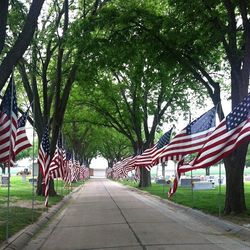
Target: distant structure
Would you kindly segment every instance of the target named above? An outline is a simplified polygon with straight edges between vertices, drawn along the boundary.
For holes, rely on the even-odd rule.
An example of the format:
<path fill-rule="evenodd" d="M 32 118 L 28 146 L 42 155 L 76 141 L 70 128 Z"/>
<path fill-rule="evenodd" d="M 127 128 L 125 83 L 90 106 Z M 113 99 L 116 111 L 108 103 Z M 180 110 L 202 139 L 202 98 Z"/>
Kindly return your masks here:
<path fill-rule="evenodd" d="M 94 169 L 93 168 L 89 168 L 89 172 L 90 176 L 93 176 L 94 174 Z"/>
<path fill-rule="evenodd" d="M 93 178 L 106 178 L 106 172 L 105 172 L 106 170 L 104 169 L 90 168 L 90 176 Z"/>

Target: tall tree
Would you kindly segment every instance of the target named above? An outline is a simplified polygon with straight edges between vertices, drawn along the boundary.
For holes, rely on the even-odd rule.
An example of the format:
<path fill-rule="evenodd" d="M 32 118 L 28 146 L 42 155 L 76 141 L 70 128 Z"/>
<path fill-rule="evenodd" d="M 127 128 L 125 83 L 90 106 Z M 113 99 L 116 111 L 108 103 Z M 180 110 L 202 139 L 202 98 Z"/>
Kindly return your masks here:
<path fill-rule="evenodd" d="M 44 0 L 35 0 L 31 2 L 29 12 L 25 14 L 23 26 L 21 30 L 17 35 L 17 39 L 8 47 L 8 45 L 6 42 L 8 33 L 5 31 L 9 30 L 8 20 L 10 13 L 11 6 L 9 0 L 4 0 L 0 2 L 0 55 L 1 59 L 0 68 L 0 73 L 1 77 L 0 82 L 0 90 L 2 89 L 11 73 L 13 69 L 21 58 L 30 44 L 32 40 L 35 30 L 37 26 L 37 21 L 44 2 Z M 19 4 L 18 2 L 11 4 Z"/>
<path fill-rule="evenodd" d="M 249 2 L 244 0 L 236 1 L 227 0 L 223 1 L 219 0 L 211 1 L 207 2 L 199 0 L 190 2 L 182 1 L 173 1 L 171 0 L 164 4 L 167 13 L 153 11 L 151 16 L 143 19 L 136 24 L 141 28 L 150 36 L 157 38 L 159 46 L 162 46 L 166 52 L 171 54 L 178 65 L 185 69 L 189 72 L 188 76 L 192 75 L 194 79 L 206 89 L 214 104 L 220 106 L 218 114 L 221 120 L 225 117 L 221 105 L 221 83 L 227 83 L 223 77 L 227 78 L 227 72 L 230 76 L 228 78 L 231 91 L 232 108 L 236 106 L 248 93 L 250 66 L 250 35 Z M 246 208 L 244 195 L 243 174 L 248 143 L 245 143 L 224 160 L 226 171 L 227 184 L 225 206 L 225 213 L 235 213 L 244 212 Z M 153 30 L 150 25 L 155 19 L 158 24 L 158 28 Z"/>
<path fill-rule="evenodd" d="M 19 70 L 25 90 L 30 102 L 34 101 L 32 108 L 34 116 L 33 125 L 38 133 L 39 141 L 41 140 L 45 126 L 49 123 L 51 134 L 51 150 L 50 154 L 53 155 L 56 147 L 57 138 L 62 125 L 67 104 L 71 89 L 76 79 L 77 72 L 79 68 L 79 61 L 82 57 L 83 53 L 83 48 L 77 48 L 72 45 L 71 38 L 72 23 L 78 18 L 86 17 L 87 15 L 91 15 L 104 5 L 97 1 L 92 1 L 87 5 L 82 6 L 81 2 L 76 2 L 65 0 L 60 1 L 53 1 L 48 4 L 46 12 L 42 13 L 41 22 L 34 38 L 31 49 L 19 63 Z M 41 185 L 37 185 L 37 192 L 40 194 L 42 190 Z M 42 177 L 40 172 L 39 183 L 41 183 Z M 51 195 L 55 192 L 52 187 Z M 85 8 L 88 5 L 88 13 Z M 85 31 L 85 35 L 89 31 Z"/>
<path fill-rule="evenodd" d="M 88 57 L 91 64 L 82 66 L 87 68 L 83 71 L 88 73 L 81 77 L 81 83 L 84 93 L 88 93 L 86 97 L 81 97 L 83 104 L 100 113 L 106 120 L 106 126 L 112 127 L 129 139 L 134 149 L 134 154 L 139 154 L 146 149 L 153 145 L 155 132 L 161 122 L 165 119 L 169 121 L 173 118 L 172 114 L 176 109 L 187 108 L 187 86 L 193 86 L 189 81 L 183 82 L 181 77 L 182 72 L 175 69 L 165 62 L 160 62 L 161 53 L 152 44 L 152 40 L 145 36 L 141 36 L 141 29 L 134 28 L 134 23 L 130 23 L 130 16 L 122 17 L 118 16 L 115 23 L 113 19 L 109 21 L 112 11 L 111 11 L 99 17 L 100 25 L 97 30 L 97 32 L 93 32 L 91 44 L 84 45 L 86 56 L 89 49 Z M 143 179 L 141 178 L 140 186 L 146 186 L 150 185 L 150 174 L 145 170 Z M 83 47 L 83 41 L 79 40 L 79 44 Z M 152 117 L 152 123 L 149 121 Z M 129 14 L 128 10 L 125 14 Z"/>
<path fill-rule="evenodd" d="M 231 91 L 232 109 L 247 95 L 249 86 L 250 62 L 250 3 L 244 0 L 236 1 L 227 0 L 223 1 L 218 0 L 206 2 L 197 0 L 192 2 L 191 6 L 184 1 L 177 1 L 179 2 L 170 1 L 172 12 L 179 15 L 174 19 L 177 24 L 173 28 L 174 30 L 177 26 L 182 27 L 181 32 L 182 36 L 190 32 L 193 36 L 189 38 L 189 44 L 191 44 L 188 48 L 181 51 L 177 49 L 178 53 L 193 67 L 193 74 L 207 89 L 214 103 L 218 102 L 220 98 L 220 86 L 218 81 L 216 81 L 215 72 L 219 73 L 221 62 L 220 60 L 212 60 L 218 58 L 223 58 L 225 61 L 224 65 L 228 65 L 230 77 L 230 87 Z M 236 213 L 246 211 L 244 192 L 243 174 L 248 143 L 244 143 L 228 157 L 224 159 L 227 185 L 226 191 L 225 210 L 226 213 Z M 209 56 L 203 62 L 197 53 L 190 53 L 197 50 L 201 54 L 201 49 L 204 45 Z M 228 70 L 225 67 L 220 70 Z M 220 118 L 224 118 L 222 114 Z"/>

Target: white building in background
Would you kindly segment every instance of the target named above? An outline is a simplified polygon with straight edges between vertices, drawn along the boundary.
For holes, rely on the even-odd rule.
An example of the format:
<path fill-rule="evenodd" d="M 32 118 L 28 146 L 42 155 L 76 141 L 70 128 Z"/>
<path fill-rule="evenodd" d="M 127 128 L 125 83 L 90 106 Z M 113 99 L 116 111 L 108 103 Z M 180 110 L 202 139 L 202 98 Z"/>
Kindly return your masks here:
<path fill-rule="evenodd" d="M 100 157 L 98 157 L 96 158 L 91 161 L 90 168 L 93 169 L 93 176 L 90 178 L 106 178 L 106 169 L 108 166 L 107 162 L 104 158 Z"/>
<path fill-rule="evenodd" d="M 93 168 L 93 176 L 90 177 L 92 178 L 106 178 L 106 169 L 103 169 Z"/>

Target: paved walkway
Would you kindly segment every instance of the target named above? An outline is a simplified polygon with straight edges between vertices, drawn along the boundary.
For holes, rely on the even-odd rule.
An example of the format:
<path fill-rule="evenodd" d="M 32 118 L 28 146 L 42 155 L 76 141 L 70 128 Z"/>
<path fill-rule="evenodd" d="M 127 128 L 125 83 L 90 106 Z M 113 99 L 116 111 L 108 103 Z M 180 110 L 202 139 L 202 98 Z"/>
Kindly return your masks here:
<path fill-rule="evenodd" d="M 141 249 L 200 250 L 213 250 L 222 249 L 233 250 L 250 249 L 250 243 L 246 241 L 245 242 L 228 233 L 217 225 L 215 229 L 214 223 L 199 216 L 187 213 L 187 210 L 179 209 L 174 206 L 170 206 L 153 197 L 133 191 L 114 182 L 104 179 L 90 179 L 73 197 L 68 205 L 58 213 L 56 217 L 35 237 L 30 241 L 25 250 L 44 249 L 42 250 L 68 249 L 72 250 L 79 249 L 123 249 L 134 250 Z"/>

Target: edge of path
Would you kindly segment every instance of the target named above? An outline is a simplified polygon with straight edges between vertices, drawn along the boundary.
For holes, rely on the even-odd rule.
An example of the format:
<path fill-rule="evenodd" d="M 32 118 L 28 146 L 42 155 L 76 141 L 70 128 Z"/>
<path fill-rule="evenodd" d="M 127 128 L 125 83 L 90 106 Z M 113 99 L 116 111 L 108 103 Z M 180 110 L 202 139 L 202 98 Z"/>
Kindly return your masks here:
<path fill-rule="evenodd" d="M 144 196 L 148 196 L 161 202 L 168 205 L 168 206 L 186 213 L 195 219 L 198 219 L 206 224 L 212 225 L 229 235 L 229 234 L 239 238 L 244 241 L 250 242 L 250 229 L 240 225 L 235 224 L 231 222 L 218 217 L 212 215 L 206 214 L 198 210 L 179 204 L 173 202 L 159 197 L 151 194 L 147 192 L 130 186 L 124 185 L 115 181 L 115 183 Z M 62 199 L 59 203 L 50 208 L 49 208 L 48 212 L 44 212 L 41 216 L 38 221 L 28 226 L 14 235 L 8 239 L 8 242 L 3 242 L 0 246 L 0 250 L 13 249 L 22 249 L 33 236 L 38 233 L 41 228 L 54 216 L 55 216 L 60 209 L 65 205 L 66 205 L 72 196 L 83 187 L 83 184 L 74 190 L 69 194 Z"/>
<path fill-rule="evenodd" d="M 22 249 L 27 243 L 42 227 L 46 225 L 47 221 L 48 223 L 52 217 L 69 201 L 73 194 L 81 189 L 83 185 L 81 185 L 73 190 L 73 191 L 64 197 L 60 202 L 48 209 L 48 211 L 42 213 L 42 214 L 38 220 L 34 223 L 30 225 L 29 225 L 20 231 L 9 238 L 8 241 L 4 241 L 0 246 L 0 250 L 11 249 Z"/>
<path fill-rule="evenodd" d="M 242 226 L 215 216 L 208 214 L 205 213 L 199 210 L 182 205 L 169 200 L 163 199 L 155 195 L 153 195 L 145 191 L 130 186 L 124 185 L 120 183 L 116 182 L 120 185 L 124 186 L 133 191 L 137 193 L 145 195 L 155 199 L 165 204 L 166 204 L 174 209 L 177 209 L 189 215 L 193 218 L 198 219 L 206 224 L 208 224 L 212 226 L 216 226 L 217 229 L 219 229 L 229 235 L 233 235 L 239 238 L 244 241 L 250 242 L 250 229 L 246 227 Z"/>

